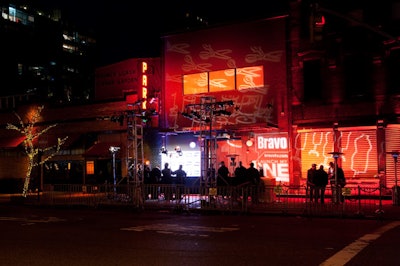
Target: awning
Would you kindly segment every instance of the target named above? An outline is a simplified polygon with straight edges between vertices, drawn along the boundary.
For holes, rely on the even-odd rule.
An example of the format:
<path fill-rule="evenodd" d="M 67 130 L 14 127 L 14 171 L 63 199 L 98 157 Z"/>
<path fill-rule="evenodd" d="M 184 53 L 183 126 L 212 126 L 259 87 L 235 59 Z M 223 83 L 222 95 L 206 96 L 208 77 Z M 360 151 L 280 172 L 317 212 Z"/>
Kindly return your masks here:
<path fill-rule="evenodd" d="M 39 147 L 42 148 L 56 146 L 58 143 L 58 138 L 62 139 L 66 137 L 68 137 L 64 143 L 61 147 L 61 149 L 71 149 L 74 144 L 75 143 L 80 139 L 81 135 L 79 134 L 58 135 L 48 134 L 44 134 L 39 137 L 38 142 Z"/>
<path fill-rule="evenodd" d="M 84 157 L 103 158 L 111 158 L 112 156 L 112 154 L 110 150 L 110 147 L 121 147 L 121 143 L 117 142 L 98 142 L 91 147 L 84 153 Z M 120 152 L 116 152 L 116 157 L 120 158 Z"/>
<path fill-rule="evenodd" d="M 18 146 L 25 140 L 25 136 L 20 136 L 18 137 L 14 137 L 0 138 L 0 148 L 14 148 Z"/>

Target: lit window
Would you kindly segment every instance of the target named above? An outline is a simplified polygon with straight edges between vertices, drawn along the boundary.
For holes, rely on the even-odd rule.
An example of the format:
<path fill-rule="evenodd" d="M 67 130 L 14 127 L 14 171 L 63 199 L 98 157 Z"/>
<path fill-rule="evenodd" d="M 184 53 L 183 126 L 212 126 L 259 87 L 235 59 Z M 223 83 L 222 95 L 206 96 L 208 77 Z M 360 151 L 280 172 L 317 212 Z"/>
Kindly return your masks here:
<path fill-rule="evenodd" d="M 247 89 L 263 87 L 264 83 L 263 66 L 253 66 L 251 67 L 237 68 L 236 73 L 236 85 L 238 90 L 243 90 Z"/>
<path fill-rule="evenodd" d="M 86 174 L 89 175 L 95 174 L 94 173 L 94 161 L 87 161 L 86 164 Z"/>
<path fill-rule="evenodd" d="M 183 85 L 184 87 L 184 95 L 193 94 L 197 94 L 204 93 L 208 92 L 208 74 L 207 72 L 204 72 L 200 73 L 184 75 Z"/>
<path fill-rule="evenodd" d="M 236 89 L 235 88 L 235 70 L 233 69 L 225 69 L 227 70 L 222 70 L 209 72 L 209 88 L 210 92 L 227 91 Z"/>

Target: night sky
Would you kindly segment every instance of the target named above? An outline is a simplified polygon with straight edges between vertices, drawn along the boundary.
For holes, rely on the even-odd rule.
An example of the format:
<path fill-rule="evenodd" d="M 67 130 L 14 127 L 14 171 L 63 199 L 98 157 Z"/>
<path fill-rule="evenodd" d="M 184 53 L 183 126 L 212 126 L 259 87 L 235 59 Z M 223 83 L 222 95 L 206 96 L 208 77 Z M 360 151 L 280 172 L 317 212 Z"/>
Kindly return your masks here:
<path fill-rule="evenodd" d="M 231 1 L 212 1 L 208 0 L 198 1 L 191 0 L 183 1 L 176 0 L 159 2 L 153 1 L 137 1 L 115 0 L 108 2 L 104 1 L 52 0 L 26 0 L 42 7 L 57 7 L 61 9 L 63 16 L 80 25 L 94 30 L 99 50 L 97 66 L 112 64 L 129 58 L 152 57 L 161 57 L 162 45 L 161 37 L 165 35 L 186 30 L 185 15 L 189 10 L 193 14 L 203 17 L 207 20 L 209 26 L 236 21 L 253 19 L 282 13 L 286 0 L 269 0 L 261 5 L 259 1 L 247 1 L 239 4 Z"/>

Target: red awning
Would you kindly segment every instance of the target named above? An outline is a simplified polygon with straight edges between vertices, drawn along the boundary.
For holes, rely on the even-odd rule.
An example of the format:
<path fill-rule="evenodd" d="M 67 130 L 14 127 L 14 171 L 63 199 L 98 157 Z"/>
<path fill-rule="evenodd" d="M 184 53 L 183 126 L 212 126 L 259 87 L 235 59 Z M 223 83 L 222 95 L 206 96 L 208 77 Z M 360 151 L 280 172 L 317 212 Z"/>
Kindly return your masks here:
<path fill-rule="evenodd" d="M 84 153 L 84 157 L 89 157 L 104 158 L 108 158 L 112 157 L 112 154 L 110 150 L 110 147 L 121 147 L 121 143 L 115 142 L 100 142 L 95 144 L 91 147 Z M 119 154 L 121 152 L 117 152 L 116 155 L 116 157 L 120 157 Z"/>
<path fill-rule="evenodd" d="M 68 137 L 62 146 L 62 149 L 67 149 L 71 147 L 81 136 L 80 134 L 71 134 L 65 135 L 59 136 L 61 135 L 46 134 L 44 134 L 39 137 L 38 142 L 39 147 L 42 148 L 47 147 L 56 146 L 58 142 L 58 138 L 62 139 L 66 137 Z"/>
<path fill-rule="evenodd" d="M 20 136 L 18 137 L 14 137 L 0 138 L 0 148 L 14 148 L 18 146 L 25 140 L 25 136 Z"/>

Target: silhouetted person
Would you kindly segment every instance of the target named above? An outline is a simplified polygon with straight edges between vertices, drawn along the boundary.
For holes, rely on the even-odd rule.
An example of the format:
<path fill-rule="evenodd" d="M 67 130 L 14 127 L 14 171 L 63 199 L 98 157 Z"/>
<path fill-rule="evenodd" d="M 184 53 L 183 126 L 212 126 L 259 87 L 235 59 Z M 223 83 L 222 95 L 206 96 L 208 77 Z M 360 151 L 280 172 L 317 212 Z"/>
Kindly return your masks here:
<path fill-rule="evenodd" d="M 162 179 L 161 183 L 164 184 L 162 191 L 166 200 L 171 200 L 172 196 L 172 187 L 167 185 L 171 185 L 172 183 L 172 172 L 170 168 L 169 167 L 169 163 L 165 163 L 164 166 L 164 167 L 161 172 L 162 172 Z"/>
<path fill-rule="evenodd" d="M 176 184 L 184 185 L 186 181 L 186 177 L 187 175 L 185 171 L 183 170 L 183 166 L 181 165 L 179 165 L 179 168 L 173 172 L 171 173 L 177 177 L 175 177 L 176 181 Z"/>
<path fill-rule="evenodd" d="M 254 189 L 253 193 L 252 194 L 252 202 L 257 204 L 259 196 L 260 184 L 261 179 L 260 178 L 260 174 L 258 170 L 254 167 L 254 163 L 252 162 L 251 161 L 250 166 L 246 171 L 247 180 Z"/>
<path fill-rule="evenodd" d="M 331 176 L 330 181 L 332 187 L 332 191 L 334 198 L 334 202 L 338 201 L 343 202 L 344 198 L 342 194 L 342 188 L 345 187 L 346 183 L 346 179 L 345 178 L 343 169 L 337 165 L 336 166 L 333 162 L 331 166 L 332 167 L 332 171 L 333 171 Z"/>
<path fill-rule="evenodd" d="M 150 183 L 152 184 L 156 184 L 160 182 L 161 181 L 161 177 L 162 175 L 161 171 L 159 167 L 153 167 L 150 173 Z"/>
<path fill-rule="evenodd" d="M 342 193 L 342 188 L 346 186 L 346 181 L 343 169 L 341 167 L 337 166 L 337 178 L 338 194 L 340 202 L 344 202 L 344 197 Z M 336 176 L 336 173 L 335 174 Z"/>
<path fill-rule="evenodd" d="M 144 168 L 144 184 L 151 184 L 151 170 L 149 166 L 147 165 L 145 165 Z"/>
<path fill-rule="evenodd" d="M 242 165 L 242 161 L 239 161 L 239 164 L 237 168 L 235 168 L 235 173 L 234 171 L 235 176 L 234 181 L 235 179 L 234 185 L 238 185 L 242 184 L 246 182 L 246 171 L 247 169 Z"/>
<path fill-rule="evenodd" d="M 314 174 L 315 180 L 314 179 L 315 189 L 315 199 L 317 203 L 318 201 L 319 198 L 320 200 L 321 201 L 319 202 L 324 203 L 325 193 L 326 187 L 328 183 L 328 173 L 324 170 L 324 166 L 322 165 L 321 164 L 318 170 L 317 170 L 315 176 Z"/>
<path fill-rule="evenodd" d="M 217 171 L 217 186 L 224 186 L 230 184 L 228 183 L 229 173 L 229 169 L 226 167 L 224 162 L 222 160 L 220 163 L 220 166 Z"/>
<path fill-rule="evenodd" d="M 333 162 L 329 162 L 328 175 L 328 179 L 330 183 L 330 184 L 334 184 L 334 175 L 335 169 L 334 164 Z"/>
<path fill-rule="evenodd" d="M 169 167 L 169 163 L 165 163 L 164 166 L 164 167 L 161 172 L 162 174 L 162 182 L 160 183 L 165 184 L 172 184 L 172 172 L 170 168 Z"/>
<path fill-rule="evenodd" d="M 178 166 L 180 167 L 171 174 L 175 175 L 176 184 L 178 185 L 177 188 L 177 197 L 180 201 L 183 197 L 184 192 L 184 188 L 186 181 L 187 173 L 183 170 L 183 166 L 181 165 Z"/>
<path fill-rule="evenodd" d="M 316 164 L 312 164 L 311 168 L 307 170 L 307 189 L 309 193 L 309 196 L 310 202 L 313 202 L 315 195 L 315 186 L 314 181 L 316 177 L 315 177 L 317 169 L 316 168 Z"/>

